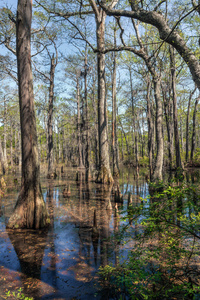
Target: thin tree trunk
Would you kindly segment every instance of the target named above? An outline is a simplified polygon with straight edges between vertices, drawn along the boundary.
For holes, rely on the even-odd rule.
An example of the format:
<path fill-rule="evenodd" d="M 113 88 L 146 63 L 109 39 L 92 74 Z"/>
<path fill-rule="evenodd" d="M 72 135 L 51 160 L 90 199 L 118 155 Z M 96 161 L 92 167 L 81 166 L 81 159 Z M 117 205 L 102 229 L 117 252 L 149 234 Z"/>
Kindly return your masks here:
<path fill-rule="evenodd" d="M 136 171 L 138 177 L 139 175 L 139 154 L 138 139 L 139 123 L 137 119 L 138 119 L 136 114 L 135 118 L 135 122 L 134 123 L 136 124 L 135 129 L 135 155 Z"/>
<path fill-rule="evenodd" d="M 136 170 L 138 174 L 139 167 L 138 150 L 138 134 L 136 126 L 137 121 L 135 109 L 134 100 L 134 93 L 132 81 L 132 74 L 130 66 L 129 69 L 130 82 L 131 92 L 131 103 L 132 113 L 132 117 L 133 133 L 133 139 L 134 147 L 133 145 L 134 151 L 135 160 L 136 166 Z"/>
<path fill-rule="evenodd" d="M 196 99 L 195 104 L 193 115 L 193 127 L 192 136 L 191 151 L 191 156 L 190 158 L 192 162 L 194 154 L 194 153 L 196 142 L 196 115 L 198 102 L 200 98 L 200 96 Z"/>
<path fill-rule="evenodd" d="M 38 145 L 38 159 L 41 164 L 41 134 L 38 134 L 38 142 L 39 140 Z"/>
<path fill-rule="evenodd" d="M 154 94 L 156 105 L 156 134 L 157 152 L 155 166 L 153 173 L 152 178 L 153 181 L 162 180 L 163 176 L 162 177 L 163 161 L 164 150 L 163 137 L 162 126 L 163 118 L 163 114 L 162 103 L 160 95 L 160 78 L 158 77 L 153 77 L 154 90 Z"/>
<path fill-rule="evenodd" d="M 124 160 L 124 153 L 123 140 L 123 132 L 121 129 L 121 144 L 122 158 L 122 163 Z"/>
<path fill-rule="evenodd" d="M 6 99 L 4 96 L 4 111 L 3 122 L 4 126 L 3 135 L 3 147 L 4 163 L 5 169 L 6 171 L 8 167 L 7 154 L 7 106 Z"/>
<path fill-rule="evenodd" d="M 169 165 L 169 169 L 172 170 L 173 154 L 173 135 L 172 118 L 172 105 L 171 100 L 169 95 L 169 99 L 167 99 L 166 93 L 163 89 L 163 94 L 164 110 L 166 123 L 167 131 L 168 143 L 168 147 Z"/>
<path fill-rule="evenodd" d="M 190 108 L 192 96 L 193 96 L 196 90 L 196 86 L 195 88 L 190 94 L 188 104 L 187 114 L 186 121 L 186 153 L 185 158 L 186 162 L 188 162 L 189 154 L 189 122 Z"/>
<path fill-rule="evenodd" d="M 17 15 L 16 25 L 17 33 L 17 55 L 18 77 L 19 94 L 20 116 L 21 129 L 22 161 L 22 171 L 21 190 L 13 213 L 7 225 L 8 228 L 28 228 L 37 229 L 48 226 L 49 221 L 48 215 L 43 198 L 40 185 L 40 171 L 38 159 L 37 134 L 36 129 L 36 123 L 34 105 L 33 87 L 31 63 L 31 46 L 30 42 L 31 38 L 32 0 L 18 0 Z"/>
<path fill-rule="evenodd" d="M 4 156 L 3 152 L 1 138 L 0 141 L 0 161 L 2 170 L 2 174 L 5 175 L 6 171 L 6 169 L 4 161 Z"/>
<path fill-rule="evenodd" d="M 117 120 L 116 116 L 117 110 L 116 91 L 116 52 L 114 52 L 113 55 L 113 63 L 112 90 L 112 144 L 113 162 L 113 175 L 114 177 L 118 177 L 119 175 L 119 168 L 118 159 L 117 152 L 118 154 L 117 146 L 118 148 L 117 139 Z M 116 47 L 116 27 L 115 25 L 114 32 L 114 44 Z"/>
<path fill-rule="evenodd" d="M 94 123 L 95 121 L 94 128 L 95 135 L 94 139 L 95 155 L 95 168 L 97 171 L 99 164 L 99 157 L 98 140 L 98 129 L 97 118 L 98 120 L 97 115 L 97 106 L 95 100 L 95 79 L 93 76 L 92 96 L 92 104 L 94 115 Z"/>
<path fill-rule="evenodd" d="M 90 149 L 90 141 L 89 124 L 89 120 L 88 103 L 88 99 L 87 82 L 88 63 L 87 60 L 87 45 L 86 43 L 85 52 L 85 62 L 84 79 L 85 99 L 85 122 L 86 136 L 85 155 L 85 163 L 86 171 L 85 178 L 86 182 L 88 182 L 91 176 L 90 173 L 90 159 L 89 155 Z"/>
<path fill-rule="evenodd" d="M 148 54 L 143 45 L 139 34 L 138 25 L 137 26 L 132 18 L 132 21 L 136 34 L 138 42 L 140 46 L 140 50 L 139 51 L 133 48 L 131 48 L 133 53 L 134 53 L 139 56 L 144 60 L 147 67 L 152 76 L 153 80 L 154 90 L 154 95 L 156 106 L 156 139 L 157 151 L 155 165 L 152 176 L 152 181 L 158 181 L 162 180 L 163 159 L 164 153 L 163 133 L 162 130 L 163 114 L 162 103 L 160 93 L 161 79 L 159 74 L 157 74 L 154 64 L 152 63 Z"/>
<path fill-rule="evenodd" d="M 47 156 L 48 168 L 48 178 L 54 177 L 53 160 L 53 115 L 54 89 L 54 81 L 56 64 L 54 56 L 54 54 L 52 58 L 51 58 L 50 77 L 49 95 L 48 114 L 47 126 L 48 138 L 48 152 Z"/>
<path fill-rule="evenodd" d="M 18 148 L 17 146 L 18 150 L 17 151 L 18 157 L 19 167 L 21 171 L 22 163 L 22 156 L 21 145 L 20 140 L 21 142 L 21 135 L 20 124 L 18 124 L 18 135 L 17 144 Z"/>
<path fill-rule="evenodd" d="M 146 98 L 147 102 L 147 114 L 148 132 L 148 146 L 149 162 L 149 166 L 150 180 L 152 180 L 153 170 L 153 124 L 151 110 L 150 94 L 151 88 L 151 83 L 149 77 L 147 79 L 147 94 Z"/>
<path fill-rule="evenodd" d="M 59 117 L 57 120 L 57 127 L 58 141 L 58 163 L 62 162 L 61 161 L 61 134 L 59 126 L 60 126 Z"/>
<path fill-rule="evenodd" d="M 171 68 L 172 84 L 172 88 L 173 98 L 172 96 L 173 102 L 173 110 L 174 128 L 175 147 L 176 157 L 176 168 L 177 170 L 181 170 L 182 168 L 181 158 L 180 151 L 179 138 L 178 123 L 177 104 L 176 85 L 176 76 L 175 61 L 174 48 L 171 46 L 169 47 L 170 51 L 170 56 Z"/>
<path fill-rule="evenodd" d="M 125 137 L 126 145 L 128 156 L 130 156 L 130 151 L 128 142 L 126 134 L 123 128 L 123 125 L 121 121 L 120 117 L 118 117 L 120 125 L 121 125 L 121 127 L 124 137 Z"/>
<path fill-rule="evenodd" d="M 80 74 L 78 72 L 76 75 L 76 93 L 77 101 L 77 127 L 78 135 L 77 133 L 78 143 L 78 148 L 79 164 L 79 168 L 84 168 L 82 156 L 82 150 L 81 133 L 81 121 L 80 104 L 80 95 L 79 78 Z"/>
<path fill-rule="evenodd" d="M 10 122 L 10 126 L 11 130 L 10 135 L 10 156 L 11 168 L 13 168 L 13 125 L 11 119 Z"/>

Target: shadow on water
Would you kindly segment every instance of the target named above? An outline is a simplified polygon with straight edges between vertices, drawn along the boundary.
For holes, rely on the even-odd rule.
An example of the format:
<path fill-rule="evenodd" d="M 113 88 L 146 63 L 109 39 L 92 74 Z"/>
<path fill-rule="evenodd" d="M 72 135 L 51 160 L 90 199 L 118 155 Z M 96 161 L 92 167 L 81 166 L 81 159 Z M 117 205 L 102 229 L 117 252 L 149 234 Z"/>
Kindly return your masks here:
<path fill-rule="evenodd" d="M 40 297 L 40 288 L 41 270 L 44 253 L 44 250 L 46 246 L 47 240 L 47 232 L 25 231 L 20 231 L 14 232 L 16 231 L 7 230 L 8 235 L 11 242 L 17 255 L 20 265 L 20 270 L 21 274 L 20 277 L 22 284 L 23 290 L 26 295 L 34 296 L 36 298 Z"/>

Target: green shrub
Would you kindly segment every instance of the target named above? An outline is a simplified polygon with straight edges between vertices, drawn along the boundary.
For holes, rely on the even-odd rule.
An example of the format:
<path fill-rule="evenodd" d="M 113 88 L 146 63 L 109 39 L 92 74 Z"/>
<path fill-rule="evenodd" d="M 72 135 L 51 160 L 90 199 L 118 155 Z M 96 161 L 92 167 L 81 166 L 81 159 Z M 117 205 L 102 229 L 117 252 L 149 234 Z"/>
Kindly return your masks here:
<path fill-rule="evenodd" d="M 143 167 L 148 167 L 149 165 L 149 158 L 146 156 L 142 157 L 139 157 L 139 165 Z"/>
<path fill-rule="evenodd" d="M 140 204 L 129 206 L 127 210 L 123 212 L 123 222 L 127 223 L 121 228 L 121 232 L 124 233 L 121 243 L 130 241 L 135 244 L 130 250 L 127 260 L 115 266 L 107 266 L 100 269 L 100 274 L 102 282 L 106 282 L 107 288 L 110 288 L 117 299 L 126 296 L 130 299 L 199 299 L 200 287 L 200 280 L 197 260 L 200 254 L 200 249 L 199 245 L 200 241 L 200 198 L 199 187 L 182 183 L 181 184 L 172 183 L 172 185 L 164 188 L 160 193 L 156 192 L 147 199 L 143 199 Z"/>

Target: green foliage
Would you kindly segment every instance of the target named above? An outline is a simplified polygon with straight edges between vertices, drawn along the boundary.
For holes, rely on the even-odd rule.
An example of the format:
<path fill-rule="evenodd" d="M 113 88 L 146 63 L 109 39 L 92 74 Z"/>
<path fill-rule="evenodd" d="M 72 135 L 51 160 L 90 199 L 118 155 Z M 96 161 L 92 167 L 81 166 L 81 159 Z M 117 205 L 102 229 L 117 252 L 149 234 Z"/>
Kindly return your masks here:
<path fill-rule="evenodd" d="M 128 259 L 115 266 L 107 266 L 100 269 L 100 276 L 102 280 L 112 291 L 115 295 L 127 295 L 131 299 L 194 299 L 195 295 L 200 293 L 199 271 L 197 265 L 198 258 L 200 253 L 199 249 L 200 237 L 199 233 L 200 225 L 200 192 L 196 186 L 183 183 L 182 184 L 173 182 L 170 186 L 162 188 L 162 192 L 158 192 L 159 188 L 155 189 L 158 191 L 146 199 L 142 199 L 140 204 L 129 206 L 122 219 L 127 224 L 121 228 L 121 242 L 126 243 L 130 249 Z"/>
<path fill-rule="evenodd" d="M 12 299 L 27 300 L 33 300 L 33 298 L 31 297 L 26 297 L 22 291 L 22 288 L 21 288 L 19 289 L 17 290 L 19 291 L 13 292 L 9 291 L 7 292 L 5 297 L 3 298 L 6 299 Z"/>
<path fill-rule="evenodd" d="M 149 158 L 146 156 L 142 157 L 140 157 L 139 160 L 139 165 L 143 167 L 148 167 L 149 165 Z"/>
<path fill-rule="evenodd" d="M 193 158 L 193 164 L 197 166 L 200 166 L 200 148 L 197 148 Z"/>

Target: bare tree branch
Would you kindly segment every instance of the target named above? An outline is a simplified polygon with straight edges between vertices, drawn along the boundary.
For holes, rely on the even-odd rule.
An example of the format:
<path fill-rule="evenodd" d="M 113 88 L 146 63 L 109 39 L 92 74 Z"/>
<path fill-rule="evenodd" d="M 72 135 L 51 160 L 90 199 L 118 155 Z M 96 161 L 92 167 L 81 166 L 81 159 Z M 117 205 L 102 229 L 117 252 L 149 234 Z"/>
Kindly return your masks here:
<path fill-rule="evenodd" d="M 80 16 L 80 11 L 80 10 L 76 12 L 67 12 L 63 13 L 58 11 L 52 10 L 51 10 L 42 4 L 41 5 L 40 1 L 36 0 L 34 1 L 46 11 L 50 14 L 53 14 L 55 16 L 62 17 L 66 19 L 70 18 L 68 17 L 76 16 Z M 84 15 L 93 14 L 93 11 L 83 11 L 85 12 L 81 12 L 81 15 Z"/>
<path fill-rule="evenodd" d="M 95 51 L 96 50 L 92 45 L 86 38 L 82 31 L 72 22 L 68 19 L 68 21 L 78 32 L 82 38 L 82 40 L 84 40 L 91 48 L 95 53 Z"/>
<path fill-rule="evenodd" d="M 160 1 L 155 7 L 154 10 L 155 11 L 159 10 L 158 9 L 161 5 L 162 4 L 167 1 L 165 0 Z"/>
<path fill-rule="evenodd" d="M 155 11 L 147 11 L 138 7 L 135 2 L 131 2 L 132 11 L 127 10 L 111 9 L 102 2 L 100 2 L 101 7 L 103 8 L 108 15 L 114 16 L 118 16 L 118 17 L 122 16 L 139 20 L 142 22 L 149 24 L 157 28 L 159 32 L 160 38 L 165 42 L 169 43 L 174 47 L 184 60 L 188 66 L 192 75 L 194 81 L 197 85 L 200 91 L 200 66 L 198 58 L 194 54 L 188 47 L 186 43 L 182 37 L 175 30 L 178 24 L 185 18 L 200 7 L 200 4 L 196 6 L 192 9 L 179 20 L 175 24 L 172 29 L 168 25 L 163 15 Z M 157 50 L 159 52 L 161 45 Z"/>
<path fill-rule="evenodd" d="M 33 60 L 32 63 L 35 69 L 38 73 L 44 77 L 49 81 L 50 81 L 50 79 L 46 74 L 42 72 L 38 69 L 37 68 L 35 63 L 34 62 Z"/>

